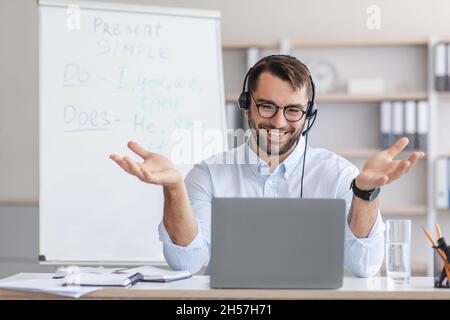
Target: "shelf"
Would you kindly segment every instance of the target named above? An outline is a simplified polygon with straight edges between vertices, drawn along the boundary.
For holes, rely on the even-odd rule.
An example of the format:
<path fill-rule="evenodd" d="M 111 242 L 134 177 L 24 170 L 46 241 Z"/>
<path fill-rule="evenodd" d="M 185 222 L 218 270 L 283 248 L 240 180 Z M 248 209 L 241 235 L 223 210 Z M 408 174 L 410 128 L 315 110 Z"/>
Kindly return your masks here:
<path fill-rule="evenodd" d="M 437 42 L 450 42 L 450 36 L 448 35 L 444 36 L 437 36 Z"/>
<path fill-rule="evenodd" d="M 236 102 L 237 104 L 238 96 L 240 95 L 236 94 L 229 94 L 225 96 L 225 101 L 228 102 Z"/>
<path fill-rule="evenodd" d="M 450 208 L 435 208 L 435 209 L 437 213 L 442 214 L 448 216 L 450 213 Z"/>
<path fill-rule="evenodd" d="M 425 206 L 387 206 L 385 207 L 380 209 L 382 215 L 387 216 L 426 216 L 427 214 L 427 207 Z"/>
<path fill-rule="evenodd" d="M 450 157 L 450 151 L 446 151 L 448 152 L 440 152 L 438 155 L 438 157 Z"/>
<path fill-rule="evenodd" d="M 332 151 L 339 155 L 346 158 L 369 158 L 378 152 L 383 151 L 380 149 L 339 149 Z"/>
<path fill-rule="evenodd" d="M 428 36 L 418 36 L 416 37 L 363 37 L 341 38 L 302 38 L 285 38 L 288 42 L 291 48 L 334 47 L 349 47 L 372 46 L 425 46 L 428 42 Z M 253 47 L 264 49 L 278 49 L 280 46 L 280 40 L 274 40 L 272 41 L 257 41 L 253 42 L 239 41 L 225 41 L 222 46 L 225 49 L 245 49 Z"/>
<path fill-rule="evenodd" d="M 223 42 L 222 47 L 222 48 L 226 50 L 233 49 L 244 49 L 253 48 L 268 49 L 272 49 L 279 48 L 281 42 L 277 41 L 256 41 L 252 42 L 240 41 L 229 41 L 227 42 Z"/>
<path fill-rule="evenodd" d="M 427 208 L 424 206 L 388 206 L 380 209 L 383 216 L 384 215 L 398 215 L 413 216 L 417 216 L 426 215 Z M 21 207 L 28 206 L 37 206 L 39 202 L 36 198 L 36 200 L 31 199 L 29 200 L 0 200 L 0 207 L 3 206 Z M 437 209 L 443 211 L 449 209 Z"/>
<path fill-rule="evenodd" d="M 380 94 L 353 94 L 343 93 L 321 94 L 317 96 L 316 100 L 319 102 L 378 102 L 390 100 L 427 100 L 427 93 L 425 92 L 419 91 L 417 92 L 396 92 Z M 238 94 L 230 94 L 225 96 L 226 102 L 236 102 L 238 98 Z"/>
<path fill-rule="evenodd" d="M 343 93 L 323 94 L 317 96 L 317 101 L 322 102 L 379 102 L 389 100 L 427 100 L 427 92 L 391 92 L 393 93 L 373 94 L 353 94 Z"/>
<path fill-rule="evenodd" d="M 346 158 L 369 158 L 375 154 L 384 150 L 381 149 L 338 149 L 332 151 L 339 155 Z M 411 149 L 411 150 L 407 149 L 402 151 L 401 152 L 399 156 L 401 157 L 412 152 L 418 151 L 422 151 L 420 150 Z"/>
<path fill-rule="evenodd" d="M 0 208 L 1 206 L 6 207 L 22 207 L 33 206 L 37 206 L 39 202 L 38 199 L 17 200 L 14 199 L 0 199 Z"/>
<path fill-rule="evenodd" d="M 428 38 L 425 36 L 420 36 L 416 37 L 359 37 L 346 38 L 312 39 L 291 39 L 290 44 L 292 48 L 307 47 L 347 47 L 370 46 L 425 46 L 428 42 Z"/>
<path fill-rule="evenodd" d="M 437 95 L 438 99 L 446 101 L 450 100 L 450 92 L 437 92 Z"/>

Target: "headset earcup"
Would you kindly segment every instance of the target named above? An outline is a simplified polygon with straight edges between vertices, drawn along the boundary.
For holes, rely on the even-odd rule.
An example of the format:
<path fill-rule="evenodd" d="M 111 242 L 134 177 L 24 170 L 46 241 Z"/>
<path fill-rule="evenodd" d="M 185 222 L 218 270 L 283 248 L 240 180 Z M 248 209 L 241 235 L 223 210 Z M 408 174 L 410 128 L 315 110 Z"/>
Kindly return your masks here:
<path fill-rule="evenodd" d="M 317 115 L 317 108 L 314 106 L 316 105 L 312 105 L 307 114 L 306 120 L 308 120 L 308 125 L 306 129 L 302 132 L 302 136 L 304 136 L 308 134 L 308 133 L 312 128 L 315 122 Z M 309 112 L 310 111 L 312 112 Z"/>
<path fill-rule="evenodd" d="M 247 110 L 249 106 L 250 102 L 249 100 L 250 100 L 249 94 L 247 91 L 243 91 L 240 95 L 238 99 L 239 108 L 245 110 Z"/>
<path fill-rule="evenodd" d="M 307 115 L 306 113 L 306 118 L 311 118 L 316 112 L 317 114 L 317 110 L 315 104 L 315 103 L 312 103 L 308 108 Z"/>

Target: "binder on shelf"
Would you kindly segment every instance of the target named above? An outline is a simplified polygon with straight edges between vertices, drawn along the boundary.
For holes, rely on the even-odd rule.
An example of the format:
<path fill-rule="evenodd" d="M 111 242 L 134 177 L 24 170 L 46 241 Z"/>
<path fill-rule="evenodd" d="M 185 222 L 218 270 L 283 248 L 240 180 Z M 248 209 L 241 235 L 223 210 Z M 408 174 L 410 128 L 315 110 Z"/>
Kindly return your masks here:
<path fill-rule="evenodd" d="M 247 70 L 249 70 L 260 58 L 260 49 L 255 47 L 251 47 L 249 49 L 248 47 L 246 54 L 247 52 L 246 60 L 247 58 Z"/>
<path fill-rule="evenodd" d="M 393 140 L 396 141 L 404 135 L 404 118 L 403 114 L 404 108 L 404 103 L 401 101 L 396 101 L 394 102 L 393 103 L 393 113 L 392 111 L 393 119 Z"/>
<path fill-rule="evenodd" d="M 448 66 L 447 60 L 448 58 L 448 49 L 446 43 L 438 43 L 435 47 L 435 68 L 434 72 L 435 84 L 435 91 L 444 91 L 448 90 L 447 72 Z"/>
<path fill-rule="evenodd" d="M 449 208 L 449 191 L 450 193 L 449 186 L 449 171 L 450 159 L 446 157 L 441 157 L 436 160 L 436 180 L 435 178 L 436 184 L 436 208 L 443 209 Z"/>
<path fill-rule="evenodd" d="M 405 123 L 404 127 L 405 135 L 409 140 L 410 141 L 407 147 L 407 149 L 415 149 L 417 144 L 416 141 L 416 102 L 414 101 L 406 101 L 405 104 L 405 113 L 404 111 L 405 117 Z"/>
<path fill-rule="evenodd" d="M 227 129 L 236 129 L 241 127 L 241 122 L 240 111 L 238 106 L 236 102 L 227 102 L 225 105 L 226 109 L 226 113 L 225 111 L 226 117 Z"/>
<path fill-rule="evenodd" d="M 428 130 L 429 122 L 428 124 L 429 119 L 428 112 L 428 105 L 427 101 L 419 101 L 417 104 L 417 127 L 416 148 L 422 150 L 426 150 L 427 148 L 427 138 Z"/>
<path fill-rule="evenodd" d="M 447 182 L 447 194 L 448 202 L 447 207 L 450 208 L 450 159 L 448 156 L 447 158 L 447 176 L 446 174 Z"/>
<path fill-rule="evenodd" d="M 450 43 L 447 43 L 446 46 L 446 75 L 445 73 L 446 81 L 446 90 L 449 91 L 450 91 Z"/>
<path fill-rule="evenodd" d="M 392 103 L 389 101 L 382 101 L 380 105 L 380 132 L 381 138 L 380 136 L 381 143 L 380 147 L 384 149 L 388 148 L 392 145 L 394 141 L 393 137 L 392 124 Z"/>

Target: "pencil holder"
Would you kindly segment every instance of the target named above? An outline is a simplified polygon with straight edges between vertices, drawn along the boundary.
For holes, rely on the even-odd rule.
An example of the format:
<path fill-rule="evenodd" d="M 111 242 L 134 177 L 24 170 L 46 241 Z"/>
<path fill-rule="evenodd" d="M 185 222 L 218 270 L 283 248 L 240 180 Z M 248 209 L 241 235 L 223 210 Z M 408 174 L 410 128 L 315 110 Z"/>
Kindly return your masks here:
<path fill-rule="evenodd" d="M 438 251 L 439 247 L 433 247 L 434 251 L 433 257 L 434 263 L 434 287 L 439 288 L 450 288 L 450 280 L 447 276 L 446 271 L 444 267 L 444 263 Z"/>

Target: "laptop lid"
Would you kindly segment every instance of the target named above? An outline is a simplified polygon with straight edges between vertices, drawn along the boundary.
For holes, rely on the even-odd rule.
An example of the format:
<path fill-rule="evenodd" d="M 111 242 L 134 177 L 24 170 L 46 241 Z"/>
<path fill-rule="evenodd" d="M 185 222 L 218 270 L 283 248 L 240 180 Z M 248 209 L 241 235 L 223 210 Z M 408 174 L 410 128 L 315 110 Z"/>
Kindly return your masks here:
<path fill-rule="evenodd" d="M 345 221 L 345 201 L 341 199 L 306 199 L 284 198 L 213 198 L 212 206 L 211 261 L 210 260 L 211 287 L 216 288 L 338 288 L 342 286 L 343 272 Z"/>

